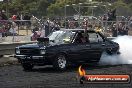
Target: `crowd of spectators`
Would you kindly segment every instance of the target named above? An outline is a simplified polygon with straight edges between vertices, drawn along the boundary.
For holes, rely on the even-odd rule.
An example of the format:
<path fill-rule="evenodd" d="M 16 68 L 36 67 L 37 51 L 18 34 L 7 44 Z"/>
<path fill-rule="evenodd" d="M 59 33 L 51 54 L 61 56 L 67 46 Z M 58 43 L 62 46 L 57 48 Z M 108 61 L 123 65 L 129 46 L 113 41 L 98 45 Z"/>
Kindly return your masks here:
<path fill-rule="evenodd" d="M 52 32 L 58 30 L 60 30 L 60 28 L 72 29 L 79 28 L 88 29 L 93 29 L 97 31 L 101 31 L 101 32 L 105 30 L 109 29 L 109 30 L 112 34 L 113 37 L 115 37 L 119 35 L 128 35 L 128 31 L 132 28 L 132 16 L 124 17 L 117 17 L 115 14 L 115 10 L 111 11 L 108 11 L 108 13 L 103 15 L 104 16 L 94 17 L 85 17 L 81 18 L 81 17 L 78 19 L 74 19 L 74 17 L 70 18 L 65 18 L 67 19 L 61 18 L 44 18 L 39 19 L 34 16 L 27 13 L 23 14 L 25 15 L 19 14 L 13 14 L 10 18 L 9 20 L 7 16 L 6 16 L 4 11 L 1 11 L 0 14 L 0 33 L 7 32 L 7 31 L 11 33 L 15 33 L 16 35 L 16 30 L 18 30 L 20 26 L 24 25 L 25 26 L 29 29 L 31 29 L 32 32 L 35 33 L 35 31 L 40 31 L 45 30 L 45 36 L 47 36 Z M 18 29 L 15 29 L 16 28 Z"/>
<path fill-rule="evenodd" d="M 105 22 L 103 18 L 107 15 L 103 15 L 105 16 L 100 17 L 102 18 L 98 17 L 99 18 L 95 17 L 89 18 L 90 17 L 85 17 L 82 19 L 76 19 L 76 20 L 72 18 L 66 19 L 67 20 L 61 19 L 56 19 L 44 18 L 42 22 L 43 26 L 43 30 L 44 29 L 46 33 L 45 33 L 46 35 L 44 36 L 46 36 L 50 33 L 57 30 L 60 30 L 60 28 L 73 29 L 78 28 L 85 29 L 90 30 L 88 29 L 92 30 L 91 29 L 102 32 L 108 32 L 112 33 L 113 38 L 114 37 L 117 37 L 119 35 L 128 35 L 128 31 L 130 30 L 130 24 L 132 20 L 132 17 L 129 17 L 129 21 L 127 17 L 127 21 L 126 19 L 125 21 L 123 17 L 122 19 L 117 21 L 117 20 L 112 21 L 108 21 L 108 19 L 105 20 Z M 105 29 L 105 24 L 107 24 L 106 27 L 107 25 L 107 29 Z M 110 29 L 109 30 L 109 31 L 106 30 Z"/>
<path fill-rule="evenodd" d="M 28 14 L 24 14 L 23 16 L 20 14 L 13 14 L 12 16 L 8 17 L 7 16 L 4 10 L 3 10 L 1 11 L 0 12 L 0 35 L 2 35 L 2 37 L 10 35 L 17 35 L 16 30 L 18 30 L 19 29 L 21 25 L 27 25 L 25 26 L 30 27 L 31 25 L 31 20 L 30 22 L 31 16 Z"/>

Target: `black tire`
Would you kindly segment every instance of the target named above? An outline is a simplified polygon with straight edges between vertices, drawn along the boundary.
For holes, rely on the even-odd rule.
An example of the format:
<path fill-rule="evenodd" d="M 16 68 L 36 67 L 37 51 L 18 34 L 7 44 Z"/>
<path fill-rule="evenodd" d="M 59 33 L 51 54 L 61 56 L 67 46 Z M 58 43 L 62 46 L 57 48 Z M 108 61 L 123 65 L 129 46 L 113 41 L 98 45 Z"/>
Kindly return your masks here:
<path fill-rule="evenodd" d="M 28 63 L 23 63 L 22 66 L 25 71 L 31 71 L 32 70 L 34 66 L 32 64 Z"/>
<path fill-rule="evenodd" d="M 80 80 L 80 84 L 83 84 L 83 80 L 81 78 Z"/>
<path fill-rule="evenodd" d="M 67 63 L 66 56 L 62 54 L 59 55 L 58 54 L 53 63 L 53 66 L 56 70 L 63 71 L 66 69 Z"/>
<path fill-rule="evenodd" d="M 106 49 L 106 53 L 109 55 L 113 55 L 112 49 L 108 49 L 107 51 Z"/>
<path fill-rule="evenodd" d="M 0 59 L 1 58 L 5 55 L 0 55 Z"/>
<path fill-rule="evenodd" d="M 84 76 L 83 78 L 82 76 L 79 81 L 80 81 L 80 84 L 83 84 L 85 80 Z"/>

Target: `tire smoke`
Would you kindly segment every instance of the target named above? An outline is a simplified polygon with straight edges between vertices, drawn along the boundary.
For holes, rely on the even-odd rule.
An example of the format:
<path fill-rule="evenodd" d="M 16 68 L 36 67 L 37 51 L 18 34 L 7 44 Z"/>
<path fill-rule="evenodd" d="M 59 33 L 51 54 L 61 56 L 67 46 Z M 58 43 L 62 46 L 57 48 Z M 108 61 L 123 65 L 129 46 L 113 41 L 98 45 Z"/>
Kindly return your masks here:
<path fill-rule="evenodd" d="M 119 36 L 113 40 L 112 41 L 116 42 L 120 45 L 120 49 L 119 50 L 121 54 L 109 55 L 105 53 L 102 54 L 99 64 L 102 65 L 111 65 L 126 64 L 132 64 L 132 36 Z"/>

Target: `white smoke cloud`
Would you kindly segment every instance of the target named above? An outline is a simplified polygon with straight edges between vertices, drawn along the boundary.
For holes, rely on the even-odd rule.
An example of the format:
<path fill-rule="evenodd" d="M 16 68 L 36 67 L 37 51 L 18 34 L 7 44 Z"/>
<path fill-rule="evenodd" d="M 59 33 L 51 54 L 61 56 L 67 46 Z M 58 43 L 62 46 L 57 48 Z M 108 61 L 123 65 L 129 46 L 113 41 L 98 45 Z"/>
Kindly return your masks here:
<path fill-rule="evenodd" d="M 113 40 L 113 41 L 117 42 L 120 46 L 120 50 L 119 50 L 121 54 L 117 55 L 108 55 L 104 53 L 102 54 L 99 64 L 104 65 L 110 65 L 125 64 L 132 64 L 132 36 L 118 36 L 118 37 Z"/>

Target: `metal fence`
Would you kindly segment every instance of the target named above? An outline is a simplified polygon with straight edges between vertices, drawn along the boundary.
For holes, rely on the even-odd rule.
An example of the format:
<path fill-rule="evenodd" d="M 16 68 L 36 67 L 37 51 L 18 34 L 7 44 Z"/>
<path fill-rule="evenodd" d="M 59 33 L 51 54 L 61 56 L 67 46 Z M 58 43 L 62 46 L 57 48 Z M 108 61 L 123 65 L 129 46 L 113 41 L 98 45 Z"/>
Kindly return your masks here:
<path fill-rule="evenodd" d="M 113 37 L 111 36 L 115 37 L 119 35 L 132 35 L 132 20 L 118 20 L 118 19 L 115 21 L 110 21 L 99 19 L 95 17 L 86 17 L 79 19 L 75 20 L 72 16 L 72 18 L 66 19 L 65 28 L 73 29 L 76 28 L 86 28 L 85 25 L 86 21 L 87 23 L 87 29 L 91 29 L 95 30 L 100 31 L 107 37 Z"/>
<path fill-rule="evenodd" d="M 95 17 L 94 18 L 90 18 L 83 20 L 85 19 L 71 19 L 71 18 L 64 20 L 66 19 L 52 20 L 45 20 L 43 21 L 42 19 L 38 20 L 34 19 L 36 20 L 0 20 L 0 42 L 13 42 L 28 41 L 32 41 L 36 40 L 37 37 L 42 37 L 46 36 L 53 31 L 56 27 L 59 28 L 75 29 L 76 28 L 84 28 L 86 20 L 88 20 L 87 30 L 88 29 L 91 27 L 92 30 L 100 31 L 101 32 L 107 37 L 111 37 L 111 36 L 115 37 L 119 35 L 132 35 L 132 21 L 119 21 L 121 20 L 113 21 L 102 21 L 102 20 Z M 122 32 L 124 32 L 124 34 L 119 33 Z M 36 36 L 35 34 L 36 32 Z"/>
<path fill-rule="evenodd" d="M 30 38 L 33 32 L 33 30 L 36 30 L 37 31 L 42 29 L 41 25 L 38 20 L 0 20 L 0 42 L 11 42 L 26 41 L 31 41 L 31 40 Z"/>

